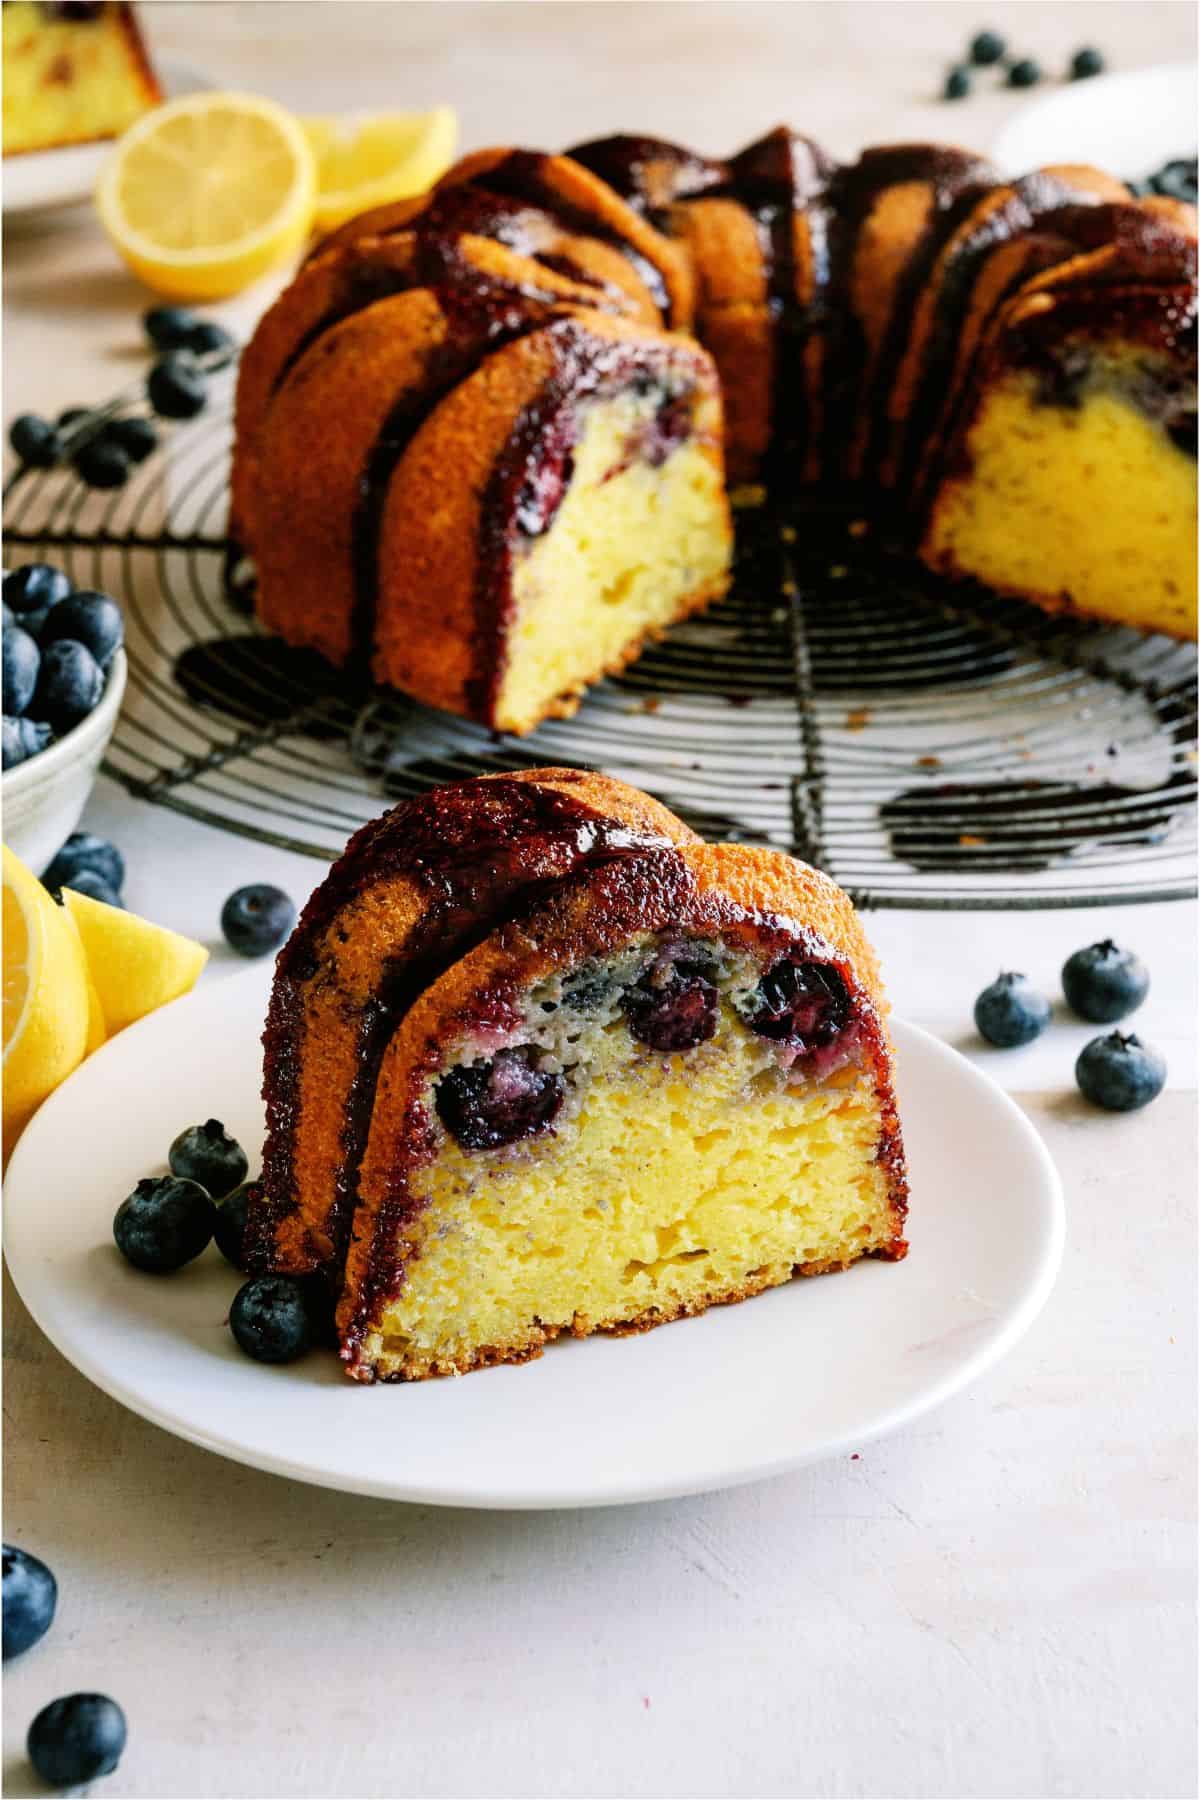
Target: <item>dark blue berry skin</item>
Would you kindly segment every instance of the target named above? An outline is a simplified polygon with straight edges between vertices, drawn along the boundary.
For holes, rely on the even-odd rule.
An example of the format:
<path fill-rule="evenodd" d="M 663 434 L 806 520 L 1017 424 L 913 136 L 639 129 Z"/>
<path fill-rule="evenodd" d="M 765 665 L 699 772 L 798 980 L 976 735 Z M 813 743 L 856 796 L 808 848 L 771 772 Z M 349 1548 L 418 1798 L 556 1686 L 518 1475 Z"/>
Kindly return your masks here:
<path fill-rule="evenodd" d="M 1026 1044 L 1039 1037 L 1049 1021 L 1051 1010 L 1049 1002 L 1021 973 L 1003 973 L 977 997 L 974 1010 L 975 1022 L 981 1036 L 996 1047 L 1011 1048 Z"/>
<path fill-rule="evenodd" d="M 14 718 L 4 715 L 3 720 L 3 769 L 7 770 L 21 764 L 47 747 L 52 740 L 53 734 L 49 725 L 26 717 Z"/>
<path fill-rule="evenodd" d="M 60 430 L 66 432 L 81 420 L 88 417 L 90 409 L 80 406 L 73 406 L 63 410 L 58 417 L 56 423 Z"/>
<path fill-rule="evenodd" d="M 212 1239 L 215 1222 L 215 1208 L 209 1194 L 197 1182 L 172 1176 L 142 1179 L 116 1212 L 113 1225 L 114 1239 L 120 1252 L 137 1268 L 149 1274 L 171 1273 L 197 1257 Z"/>
<path fill-rule="evenodd" d="M 107 1696 L 91 1693 L 75 1693 L 52 1702 L 36 1715 L 27 1735 L 27 1751 L 32 1765 L 44 1782 L 57 1787 L 76 1786 L 116 1770 L 127 1740 L 126 1719 L 120 1707 Z"/>
<path fill-rule="evenodd" d="M 673 966 L 667 979 L 660 981 L 655 970 L 622 994 L 621 1004 L 631 1035 L 652 1049 L 667 1053 L 691 1049 L 712 1038 L 716 1029 L 719 997 L 716 987 L 699 968 L 683 963 Z"/>
<path fill-rule="evenodd" d="M 81 445 L 72 456 L 72 465 L 79 476 L 88 486 L 103 490 L 115 489 L 123 485 L 129 476 L 131 463 L 123 448 L 104 433 Z"/>
<path fill-rule="evenodd" d="M 216 1200 L 224 1198 L 245 1181 L 248 1173 L 248 1160 L 240 1145 L 225 1130 L 221 1120 L 211 1118 L 202 1124 L 188 1128 L 177 1136 L 170 1148 L 168 1162 L 173 1174 L 187 1181 L 198 1183 Z"/>
<path fill-rule="evenodd" d="M 90 652 L 102 669 L 107 669 L 124 638 L 124 622 L 120 607 L 111 597 L 93 590 L 80 590 L 70 596 L 53 609 L 44 626 L 42 636 L 43 648 L 61 639 L 69 639 L 82 643 Z"/>
<path fill-rule="evenodd" d="M 283 1275 L 266 1275 L 249 1280 L 236 1295 L 230 1310 L 230 1328 L 239 1347 L 252 1359 L 263 1363 L 280 1364 L 295 1361 L 311 1348 L 314 1336 L 310 1299 L 304 1283 L 296 1278 Z"/>
<path fill-rule="evenodd" d="M 952 68 L 947 74 L 943 89 L 943 98 L 952 101 L 967 97 L 971 90 L 971 79 L 967 69 L 961 66 Z"/>
<path fill-rule="evenodd" d="M 189 346 L 190 335 L 198 322 L 196 315 L 190 309 L 180 306 L 163 305 L 153 308 L 145 313 L 142 322 L 147 338 L 157 349 L 165 351 L 185 349 Z"/>
<path fill-rule="evenodd" d="M 1114 1023 L 1138 1008 L 1146 998 L 1150 984 L 1149 972 L 1138 957 L 1108 939 L 1075 952 L 1065 963 L 1062 970 L 1063 991 L 1069 1005 L 1078 1016 L 1091 1022 L 1103 1024 Z"/>
<path fill-rule="evenodd" d="M 76 885 L 76 877 L 86 870 L 100 877 L 110 888 L 119 893 L 123 888 L 126 870 L 123 857 L 115 846 L 93 833 L 80 831 L 70 835 L 41 876 L 43 884 L 53 893 L 64 885 Z"/>
<path fill-rule="evenodd" d="M 33 636 L 38 637 L 50 611 L 72 592 L 70 580 L 62 571 L 47 564 L 34 563 L 20 566 L 5 577 L 3 592 L 5 603 L 18 618 L 18 622 Z"/>
<path fill-rule="evenodd" d="M 102 696 L 105 684 L 104 672 L 86 646 L 72 639 L 62 639 L 50 644 L 42 658 L 38 686 L 30 709 L 34 717 L 47 721 L 58 735 L 62 735 L 90 714 Z"/>
<path fill-rule="evenodd" d="M 104 427 L 103 435 L 105 439 L 117 445 L 132 463 L 141 463 L 153 453 L 158 443 L 158 432 L 151 418 L 141 416 L 114 419 Z"/>
<path fill-rule="evenodd" d="M 566 1095 L 562 1075 L 537 1068 L 534 1052 L 527 1047 L 502 1048 L 492 1060 L 457 1066 L 446 1073 L 435 1089 L 435 1106 L 443 1126 L 467 1150 L 495 1149 L 538 1135 L 550 1126 Z"/>
<path fill-rule="evenodd" d="M 1077 1085 L 1086 1099 L 1104 1110 L 1122 1112 L 1138 1110 L 1154 1100 L 1164 1088 L 1167 1070 L 1166 1061 L 1157 1050 L 1145 1044 L 1136 1036 L 1114 1032 L 1092 1040 L 1079 1055 L 1075 1069 Z"/>
<path fill-rule="evenodd" d="M 4 1544 L 2 1555 L 2 1569 L 3 1659 L 7 1660 L 28 1650 L 44 1636 L 53 1621 L 57 1600 L 57 1583 L 51 1571 L 41 1560 L 18 1548 Z"/>
<path fill-rule="evenodd" d="M 231 1265 L 243 1273 L 250 1273 L 244 1254 L 244 1240 L 248 1203 L 258 1184 L 244 1181 L 217 1206 L 214 1237 L 218 1250 Z"/>
<path fill-rule="evenodd" d="M 11 717 L 20 717 L 25 713 L 36 689 L 41 662 L 41 653 L 34 638 L 17 624 L 2 635 L 2 677 L 4 714 Z"/>
<path fill-rule="evenodd" d="M 1005 39 L 991 29 L 979 32 L 972 40 L 969 49 L 970 61 L 978 66 L 989 66 L 998 63 L 1003 57 L 1007 48 Z"/>
<path fill-rule="evenodd" d="M 155 412 L 164 417 L 174 419 L 189 419 L 202 411 L 207 398 L 205 377 L 189 354 L 173 351 L 161 358 L 151 370 L 147 384 L 148 398 Z"/>
<path fill-rule="evenodd" d="M 51 467 L 58 461 L 61 447 L 56 428 L 48 421 L 36 414 L 26 414 L 18 417 L 10 427 L 9 438 L 11 448 L 24 465 L 36 467 Z"/>
<path fill-rule="evenodd" d="M 251 884 L 233 892 L 223 905 L 220 922 L 226 941 L 237 954 L 250 959 L 275 952 L 290 935 L 296 923 L 296 909 L 290 897 L 282 890 L 270 884 Z"/>
<path fill-rule="evenodd" d="M 1040 66 L 1032 58 L 1023 58 L 1013 63 L 1008 70 L 1008 85 L 1015 88 L 1026 88 L 1037 84 L 1041 78 Z"/>
<path fill-rule="evenodd" d="M 1070 75 L 1072 80 L 1086 79 L 1099 75 L 1104 71 L 1105 63 L 1102 53 L 1093 47 L 1084 47 L 1075 52 L 1071 60 Z"/>
<path fill-rule="evenodd" d="M 67 882 L 63 884 L 74 891 L 104 904 L 123 909 L 123 902 L 118 891 L 114 889 L 100 876 L 91 870 L 82 869 Z"/>
<path fill-rule="evenodd" d="M 17 624 L 17 617 L 11 610 L 6 601 L 0 601 L 0 616 L 4 630 L 10 629 Z"/>
<path fill-rule="evenodd" d="M 221 366 L 233 356 L 236 348 L 235 339 L 222 327 L 212 320 L 199 320 L 193 326 L 183 347 L 196 355 L 209 357 L 219 355 L 222 360 Z"/>

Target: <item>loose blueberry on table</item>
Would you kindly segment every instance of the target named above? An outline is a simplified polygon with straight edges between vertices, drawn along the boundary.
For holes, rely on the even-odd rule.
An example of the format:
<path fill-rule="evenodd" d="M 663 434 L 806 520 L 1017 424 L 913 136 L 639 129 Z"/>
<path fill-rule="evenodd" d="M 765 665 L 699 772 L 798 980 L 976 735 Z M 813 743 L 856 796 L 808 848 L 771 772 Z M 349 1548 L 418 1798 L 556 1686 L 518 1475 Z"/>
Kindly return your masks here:
<path fill-rule="evenodd" d="M 52 467 L 60 458 L 61 444 L 57 428 L 48 421 L 36 414 L 24 414 L 15 419 L 9 431 L 10 445 L 21 463 L 30 467 Z"/>
<path fill-rule="evenodd" d="M 120 851 L 111 843 L 91 832 L 77 831 L 66 840 L 40 877 L 44 886 L 55 896 L 63 886 L 70 886 L 79 891 L 79 880 L 85 873 L 98 879 L 111 891 L 120 896 L 125 880 L 125 863 Z"/>
<path fill-rule="evenodd" d="M 1076 952 L 1067 960 L 1062 969 L 1062 985 L 1068 1004 L 1077 1015 L 1093 1023 L 1114 1023 L 1138 1008 L 1146 998 L 1150 984 L 1149 971 L 1135 954 L 1118 946 L 1111 940 L 1104 940 Z"/>
<path fill-rule="evenodd" d="M 1102 53 L 1093 47 L 1081 47 L 1073 55 L 1070 66 L 1070 76 L 1071 80 L 1087 79 L 1098 75 L 1104 71 L 1105 63 Z"/>
<path fill-rule="evenodd" d="M 231 1307 L 229 1321 L 231 1331 L 240 1348 L 253 1360 L 274 1364 L 290 1363 L 303 1356 L 314 1344 L 314 1328 L 310 1293 L 301 1279 L 284 1275 L 264 1275 L 251 1280 L 240 1289 Z"/>
<path fill-rule="evenodd" d="M 1006 971 L 980 993 L 975 1003 L 974 1016 L 977 1028 L 984 1039 L 998 1048 L 1015 1048 L 1029 1043 L 1042 1034 L 1049 1021 L 1051 1009 L 1048 999 L 1035 988 L 1024 974 Z"/>
<path fill-rule="evenodd" d="M 947 100 L 957 100 L 967 97 L 971 90 L 971 79 L 969 71 L 964 66 L 957 66 L 950 69 L 946 76 L 943 88 L 943 97 Z"/>
<path fill-rule="evenodd" d="M 88 486 L 99 489 L 114 489 L 123 485 L 129 476 L 131 464 L 128 456 L 120 444 L 103 433 L 81 445 L 72 457 L 72 465 L 78 475 Z"/>
<path fill-rule="evenodd" d="M 158 432 L 151 418 L 142 416 L 131 416 L 110 421 L 103 429 L 103 436 L 120 448 L 131 462 L 140 463 L 152 454 L 158 443 Z"/>
<path fill-rule="evenodd" d="M 186 419 L 196 416 L 206 405 L 207 388 L 203 372 L 189 352 L 173 351 L 160 358 L 151 369 L 147 382 L 147 394 L 154 411 L 165 418 Z"/>
<path fill-rule="evenodd" d="M 165 305 L 149 309 L 143 316 L 143 328 L 148 339 L 155 348 L 165 351 L 178 350 L 188 347 L 191 334 L 198 322 L 195 314 L 189 309 L 181 306 Z"/>
<path fill-rule="evenodd" d="M 57 1583 L 50 1569 L 38 1558 L 19 1548 L 5 1544 L 2 1553 L 2 1651 L 4 1660 L 20 1655 L 35 1645 L 45 1635 L 53 1620 L 57 1602 Z"/>
<path fill-rule="evenodd" d="M 296 922 L 296 909 L 290 897 L 282 890 L 270 884 L 249 884 L 233 892 L 224 903 L 220 920 L 222 932 L 231 948 L 239 955 L 250 958 L 266 955 L 278 950 L 290 934 Z"/>
<path fill-rule="evenodd" d="M 248 1173 L 248 1160 L 242 1148 L 218 1119 L 210 1118 L 206 1122 L 187 1128 L 176 1137 L 170 1148 L 168 1160 L 172 1173 L 186 1182 L 199 1184 L 217 1201 L 229 1195 L 245 1181 Z"/>
<path fill-rule="evenodd" d="M 127 1741 L 126 1719 L 120 1707 L 110 1697 L 93 1693 L 76 1693 L 53 1701 L 36 1715 L 28 1733 L 27 1748 L 31 1763 L 41 1779 L 54 1786 L 73 1786 L 113 1772 L 117 1767 Z"/>
<path fill-rule="evenodd" d="M 144 1272 L 156 1274 L 172 1273 L 199 1255 L 212 1239 L 215 1222 L 215 1207 L 209 1193 L 195 1181 L 172 1176 L 142 1179 L 118 1209 L 113 1222 L 113 1237 L 124 1258 Z"/>
<path fill-rule="evenodd" d="M 969 47 L 970 61 L 978 66 L 989 66 L 998 63 L 1004 57 L 1007 46 L 1004 38 L 993 30 L 985 29 L 976 34 Z"/>
<path fill-rule="evenodd" d="M 1080 1054 L 1075 1067 L 1076 1082 L 1085 1098 L 1104 1110 L 1120 1112 L 1139 1110 L 1157 1097 L 1165 1085 L 1167 1070 L 1165 1059 L 1154 1047 L 1143 1043 L 1137 1036 L 1114 1032 L 1092 1040 Z"/>
<path fill-rule="evenodd" d="M 222 1256 L 235 1268 L 244 1273 L 248 1273 L 244 1245 L 248 1202 L 257 1189 L 257 1183 L 244 1182 L 218 1204 L 214 1232 L 214 1240 Z"/>

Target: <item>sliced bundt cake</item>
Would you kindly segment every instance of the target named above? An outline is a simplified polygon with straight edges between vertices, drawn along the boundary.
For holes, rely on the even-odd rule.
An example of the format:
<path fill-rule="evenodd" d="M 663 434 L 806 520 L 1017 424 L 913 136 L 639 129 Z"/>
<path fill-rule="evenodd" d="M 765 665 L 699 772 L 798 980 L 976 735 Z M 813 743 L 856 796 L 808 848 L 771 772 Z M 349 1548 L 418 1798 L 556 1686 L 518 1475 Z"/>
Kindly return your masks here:
<path fill-rule="evenodd" d="M 42 4 L 35 0 L 4 0 L 2 15 L 3 155 L 8 155 L 97 141 L 116 137 L 164 97 L 147 54 L 133 6 L 117 0 L 91 0 L 86 4 Z"/>
<path fill-rule="evenodd" d="M 338 1287 L 342 1355 L 356 1379 L 414 1379 L 534 1356 L 557 1334 L 639 1330 L 869 1255 L 904 1255 L 905 1172 L 878 972 L 848 899 L 827 879 L 775 851 L 706 847 L 646 796 L 601 778 L 554 770 L 465 784 L 396 810 L 362 834 L 316 896 L 281 962 L 266 1037 L 269 1146 L 251 1240 L 260 1261 L 293 1270 L 323 1267 Z"/>

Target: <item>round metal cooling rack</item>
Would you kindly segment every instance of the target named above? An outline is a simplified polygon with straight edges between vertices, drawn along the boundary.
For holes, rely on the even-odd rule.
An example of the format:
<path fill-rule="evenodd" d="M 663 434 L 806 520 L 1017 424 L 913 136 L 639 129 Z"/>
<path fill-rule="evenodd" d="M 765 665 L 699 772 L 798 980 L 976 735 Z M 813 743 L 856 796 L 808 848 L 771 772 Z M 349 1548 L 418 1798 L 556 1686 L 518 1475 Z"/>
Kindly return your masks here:
<path fill-rule="evenodd" d="M 356 690 L 319 660 L 262 634 L 226 581 L 226 516 L 232 371 L 216 377 L 206 413 L 179 428 L 115 495 L 89 491 L 67 470 L 19 470 L 4 490 L 7 561 L 44 557 L 61 565 L 75 583 L 116 593 L 127 611 L 127 700 L 104 767 L 134 795 L 256 839 L 329 859 L 350 833 L 387 803 L 448 779 L 550 763 L 601 767 L 655 793 L 709 838 L 738 838 L 787 848 L 830 872 L 862 906 L 961 908 L 1073 906 L 1189 896 L 1195 892 L 1196 671 L 1194 647 L 1063 618 L 933 578 L 876 547 L 861 522 L 835 510 L 782 511 L 769 503 L 740 512 L 735 582 L 727 599 L 650 649 L 622 678 L 598 684 L 572 720 L 548 722 L 526 739 L 503 738 L 385 691 Z"/>

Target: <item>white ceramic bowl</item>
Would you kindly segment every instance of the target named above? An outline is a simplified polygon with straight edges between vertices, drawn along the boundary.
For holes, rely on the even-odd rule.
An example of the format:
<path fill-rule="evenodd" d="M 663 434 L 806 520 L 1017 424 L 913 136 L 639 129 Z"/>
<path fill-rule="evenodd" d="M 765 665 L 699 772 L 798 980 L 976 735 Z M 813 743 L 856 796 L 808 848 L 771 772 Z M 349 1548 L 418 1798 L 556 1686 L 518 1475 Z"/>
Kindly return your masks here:
<path fill-rule="evenodd" d="M 51 746 L 0 776 L 0 799 L 4 842 L 39 876 L 78 823 L 88 799 L 99 766 L 114 729 L 124 694 L 127 667 L 124 649 L 118 650 L 110 667 L 104 692 L 94 711 Z"/>

